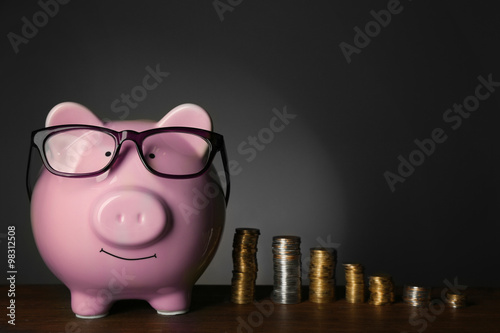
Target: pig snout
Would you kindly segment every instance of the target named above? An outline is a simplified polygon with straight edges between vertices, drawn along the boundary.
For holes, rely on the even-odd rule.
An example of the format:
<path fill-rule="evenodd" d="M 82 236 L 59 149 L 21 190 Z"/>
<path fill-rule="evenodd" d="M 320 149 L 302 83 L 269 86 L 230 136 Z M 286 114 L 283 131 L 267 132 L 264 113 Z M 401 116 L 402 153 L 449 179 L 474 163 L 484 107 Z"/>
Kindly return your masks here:
<path fill-rule="evenodd" d="M 113 246 L 130 247 L 136 247 L 145 246 L 153 242 L 166 232 L 169 222 L 169 215 L 165 204 L 162 199 L 149 192 L 140 190 L 123 190 L 107 194 L 98 201 L 95 206 L 92 224 L 94 232 L 104 241 Z"/>

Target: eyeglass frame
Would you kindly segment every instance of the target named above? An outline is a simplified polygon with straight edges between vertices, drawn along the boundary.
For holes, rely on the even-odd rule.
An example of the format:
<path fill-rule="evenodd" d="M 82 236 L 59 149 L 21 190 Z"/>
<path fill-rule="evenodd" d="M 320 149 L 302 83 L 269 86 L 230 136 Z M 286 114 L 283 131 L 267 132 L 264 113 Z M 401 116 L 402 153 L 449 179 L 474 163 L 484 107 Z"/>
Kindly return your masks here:
<path fill-rule="evenodd" d="M 229 199 L 230 189 L 230 175 L 228 169 L 228 160 L 223 136 L 215 132 L 191 127 L 160 127 L 139 132 L 132 130 L 117 131 L 107 128 L 91 125 L 68 124 L 48 127 L 33 131 L 31 135 L 31 141 L 30 154 L 28 160 L 26 182 L 29 196 L 31 194 L 29 182 L 29 174 L 31 159 L 31 152 L 34 147 L 38 150 L 41 159 L 45 168 L 54 175 L 70 178 L 86 178 L 101 175 L 108 171 L 117 159 L 122 145 L 127 139 L 134 142 L 141 161 L 147 170 L 153 174 L 160 177 L 174 179 L 186 179 L 198 177 L 207 171 L 210 167 L 218 151 L 220 151 L 226 180 L 226 186 L 225 201 L 227 205 Z M 62 172 L 54 169 L 48 161 L 45 152 L 44 145 L 47 139 L 55 133 L 72 130 L 75 129 L 86 129 L 93 130 L 108 134 L 114 139 L 115 147 L 113 156 L 106 166 L 97 171 L 85 173 L 74 173 Z M 173 133 L 171 132 L 196 135 L 203 138 L 209 143 L 210 153 L 205 165 L 199 172 L 183 175 L 175 175 L 162 173 L 155 170 L 149 166 L 145 159 L 142 149 L 142 144 L 145 138 L 157 133 Z"/>

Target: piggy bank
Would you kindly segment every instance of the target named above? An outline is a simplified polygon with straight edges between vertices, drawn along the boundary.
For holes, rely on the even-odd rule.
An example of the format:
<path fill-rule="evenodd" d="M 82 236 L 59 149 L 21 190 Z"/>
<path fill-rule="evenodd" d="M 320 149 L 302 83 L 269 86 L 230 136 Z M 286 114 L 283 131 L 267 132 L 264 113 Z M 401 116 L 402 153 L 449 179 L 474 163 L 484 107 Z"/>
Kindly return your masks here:
<path fill-rule="evenodd" d="M 214 256 L 223 230 L 226 206 L 229 195 L 229 179 L 223 137 L 213 132 L 211 118 L 205 110 L 193 104 L 180 105 L 169 112 L 159 121 L 120 121 L 104 123 L 85 107 L 75 103 L 62 103 L 51 109 L 46 120 L 46 128 L 32 132 L 32 149 L 43 163 L 31 195 L 31 219 L 34 238 L 40 254 L 47 266 L 70 289 L 72 310 L 79 318 L 98 318 L 106 315 L 114 302 L 121 299 L 144 299 L 161 315 L 181 314 L 189 310 L 192 287 Z M 215 156 L 221 156 L 224 172 L 217 170 L 214 160 Z"/>

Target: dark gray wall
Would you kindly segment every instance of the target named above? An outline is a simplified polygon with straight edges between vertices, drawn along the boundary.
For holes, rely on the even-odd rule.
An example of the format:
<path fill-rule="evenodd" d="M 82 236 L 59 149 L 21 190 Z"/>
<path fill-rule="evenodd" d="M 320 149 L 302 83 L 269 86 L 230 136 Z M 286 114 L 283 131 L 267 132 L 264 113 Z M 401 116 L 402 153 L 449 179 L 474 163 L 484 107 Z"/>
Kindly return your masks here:
<path fill-rule="evenodd" d="M 500 82 L 499 16 L 493 2 L 404 0 L 396 1 L 218 1 L 231 9 L 219 15 L 212 1 L 72 1 L 59 7 L 45 23 L 37 1 L 5 1 L 0 5 L 2 114 L 4 121 L 2 128 L 2 220 L 0 232 L 1 267 L 6 267 L 6 225 L 16 225 L 18 283 L 57 283 L 42 261 L 32 238 L 24 181 L 30 132 L 43 126 L 47 112 L 60 101 L 74 101 L 87 106 L 104 119 L 158 119 L 176 105 L 187 102 L 199 104 L 212 114 L 216 131 L 225 135 L 229 157 L 239 163 L 241 170 L 232 177 L 233 187 L 225 232 L 218 253 L 199 283 L 229 285 L 232 271 L 231 246 L 234 228 L 244 226 L 260 228 L 258 284 L 272 284 L 271 239 L 274 234 L 301 235 L 304 264 L 310 247 L 327 244 L 338 247 L 338 261 L 360 261 L 369 273 L 384 271 L 392 274 L 397 285 L 412 281 L 438 286 L 457 276 L 459 283 L 472 286 L 492 286 L 498 283 L 499 194 L 499 83 L 476 89 L 483 79 Z M 128 113 L 111 106 L 113 101 L 142 83 L 147 65 L 170 74 Z M 254 156 L 247 151 L 251 138 L 270 126 L 275 109 L 296 116 Z M 33 23 L 33 14 L 40 26 L 37 33 L 13 48 L 12 33 L 22 35 L 23 17 Z M 400 156 L 420 164 L 395 181 L 393 192 L 384 175 L 387 171 L 397 175 Z M 434 130 L 437 142 L 430 157 L 417 152 L 415 140 L 426 141 Z M 461 114 L 454 112 L 454 104 L 469 103 Z M 338 265 L 337 284 L 344 284 L 343 271 Z M 356 27 L 364 31 L 367 26 L 372 37 L 358 35 Z M 391 21 L 379 11 L 391 9 Z M 374 14 L 386 22 L 375 23 Z"/>

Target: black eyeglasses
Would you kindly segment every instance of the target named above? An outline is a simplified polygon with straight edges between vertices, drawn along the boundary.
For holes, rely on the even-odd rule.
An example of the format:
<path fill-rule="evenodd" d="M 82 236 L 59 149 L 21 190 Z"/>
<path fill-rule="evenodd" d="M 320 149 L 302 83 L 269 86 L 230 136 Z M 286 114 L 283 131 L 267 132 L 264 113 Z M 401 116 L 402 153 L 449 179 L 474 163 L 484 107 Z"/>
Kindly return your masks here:
<path fill-rule="evenodd" d="M 226 185 L 225 200 L 228 204 L 230 185 L 227 158 L 223 136 L 217 133 L 196 128 L 182 127 L 167 127 L 151 129 L 141 132 L 126 130 L 120 132 L 101 127 L 86 125 L 61 125 L 42 129 L 32 132 L 31 148 L 36 147 L 47 170 L 58 176 L 79 178 L 97 176 L 109 170 L 116 160 L 123 142 L 129 140 L 134 142 L 141 160 L 147 170 L 160 177 L 179 179 L 194 178 L 206 172 L 211 165 L 218 151 L 220 150 L 226 179 Z M 29 195 L 31 195 L 30 174 L 31 153 L 28 163 L 27 185 Z"/>

